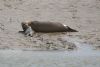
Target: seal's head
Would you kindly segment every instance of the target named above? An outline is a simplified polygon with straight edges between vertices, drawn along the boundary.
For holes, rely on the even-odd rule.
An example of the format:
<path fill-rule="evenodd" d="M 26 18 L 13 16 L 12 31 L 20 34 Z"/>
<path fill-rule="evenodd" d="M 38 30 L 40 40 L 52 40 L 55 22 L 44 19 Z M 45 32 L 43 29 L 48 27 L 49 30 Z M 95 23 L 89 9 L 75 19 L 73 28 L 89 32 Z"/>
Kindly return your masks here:
<path fill-rule="evenodd" d="M 22 23 L 23 33 L 27 36 L 31 36 L 32 37 L 34 32 L 31 27 L 31 22 L 22 22 L 21 25 Z"/>
<path fill-rule="evenodd" d="M 27 22 L 23 22 L 21 23 L 24 33 L 26 30 L 29 26 Z"/>

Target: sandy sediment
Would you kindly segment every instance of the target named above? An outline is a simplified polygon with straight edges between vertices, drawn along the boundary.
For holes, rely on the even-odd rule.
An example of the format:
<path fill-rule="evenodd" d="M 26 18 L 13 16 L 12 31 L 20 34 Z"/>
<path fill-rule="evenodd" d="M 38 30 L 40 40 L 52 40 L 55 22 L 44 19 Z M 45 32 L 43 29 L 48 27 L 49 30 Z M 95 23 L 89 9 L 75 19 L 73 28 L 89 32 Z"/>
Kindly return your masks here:
<path fill-rule="evenodd" d="M 0 48 L 18 48 L 22 49 L 23 48 L 27 48 L 35 50 L 48 50 L 46 49 L 53 50 L 63 50 L 69 49 L 69 47 L 68 45 L 70 44 L 67 39 L 64 41 L 63 39 L 64 37 L 77 38 L 85 40 L 85 43 L 93 44 L 93 46 L 99 47 L 100 45 L 100 1 L 98 0 L 62 0 L 1 0 L 0 3 Z M 18 31 L 22 30 L 21 26 L 21 22 L 24 21 L 32 21 L 30 20 L 35 21 L 45 21 L 58 22 L 63 23 L 74 29 L 78 30 L 80 32 L 74 33 L 59 33 L 51 34 L 53 33 L 47 34 L 40 33 L 34 34 L 34 36 L 32 38 L 28 37 L 26 37 L 22 34 L 18 33 Z M 76 47 L 74 43 L 71 43 L 72 46 L 70 47 Z M 74 49 L 72 48 L 70 48 L 70 49 Z"/>

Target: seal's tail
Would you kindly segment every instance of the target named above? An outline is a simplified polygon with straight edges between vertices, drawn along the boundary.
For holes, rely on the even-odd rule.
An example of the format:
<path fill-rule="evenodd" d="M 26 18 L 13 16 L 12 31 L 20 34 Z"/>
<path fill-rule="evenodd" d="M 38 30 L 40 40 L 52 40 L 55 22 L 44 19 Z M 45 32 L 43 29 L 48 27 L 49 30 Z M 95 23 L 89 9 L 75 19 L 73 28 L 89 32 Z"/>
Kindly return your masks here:
<path fill-rule="evenodd" d="M 67 31 L 70 32 L 78 32 L 78 31 L 71 28 L 67 26 L 65 27 L 67 27 Z"/>

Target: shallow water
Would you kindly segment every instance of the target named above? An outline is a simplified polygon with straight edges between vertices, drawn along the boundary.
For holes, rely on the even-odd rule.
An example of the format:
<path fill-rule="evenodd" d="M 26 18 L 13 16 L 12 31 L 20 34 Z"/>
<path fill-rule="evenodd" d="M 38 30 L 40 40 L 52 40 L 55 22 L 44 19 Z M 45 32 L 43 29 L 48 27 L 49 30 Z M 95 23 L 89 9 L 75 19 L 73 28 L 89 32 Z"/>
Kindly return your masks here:
<path fill-rule="evenodd" d="M 93 50 L 93 47 L 90 45 L 83 43 L 83 40 L 81 40 L 73 38 L 65 38 L 66 41 L 66 39 L 70 42 L 72 42 L 76 44 L 78 48 L 77 50 L 71 51 L 23 51 L 18 49 L 14 50 L 8 49 L 10 50 L 0 50 L 0 67 L 100 67 L 100 52 L 96 50 Z"/>
<path fill-rule="evenodd" d="M 65 66 L 72 67 L 99 67 L 100 65 L 100 54 L 98 55 L 97 53 L 97 55 L 92 53 L 92 54 L 85 55 L 79 54 L 81 55 L 74 53 L 69 53 L 71 52 L 67 53 L 66 51 L 64 52 L 60 51 L 62 52 L 52 51 L 54 52 L 42 51 L 43 52 L 37 51 L 28 51 L 12 50 L 1 50 L 0 53 L 0 67 L 67 67 Z"/>
<path fill-rule="evenodd" d="M 68 52 L 70 51 L 65 51 L 68 53 L 72 55 L 73 57 L 73 55 L 80 56 L 89 56 L 100 55 L 100 51 L 98 50 L 94 50 L 94 47 L 90 44 L 84 43 L 84 40 L 81 40 L 77 38 L 71 38 L 67 37 L 69 38 L 64 38 L 66 39 L 70 42 L 74 43 L 77 47 L 78 49 L 74 51 Z"/>

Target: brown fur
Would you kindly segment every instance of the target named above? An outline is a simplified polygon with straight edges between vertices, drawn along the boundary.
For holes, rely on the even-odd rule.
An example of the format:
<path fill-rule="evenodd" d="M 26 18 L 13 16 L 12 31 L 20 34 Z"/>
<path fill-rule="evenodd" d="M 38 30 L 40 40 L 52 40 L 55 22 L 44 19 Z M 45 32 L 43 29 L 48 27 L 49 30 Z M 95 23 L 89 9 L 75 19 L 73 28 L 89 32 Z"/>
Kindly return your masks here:
<path fill-rule="evenodd" d="M 62 25 L 64 24 L 59 23 L 49 22 L 45 22 L 35 21 L 32 21 L 28 22 L 22 22 L 22 27 L 25 32 L 29 25 L 30 27 L 31 25 L 32 30 L 34 30 L 36 32 L 78 32 L 75 30 L 70 28 L 70 27 Z"/>

